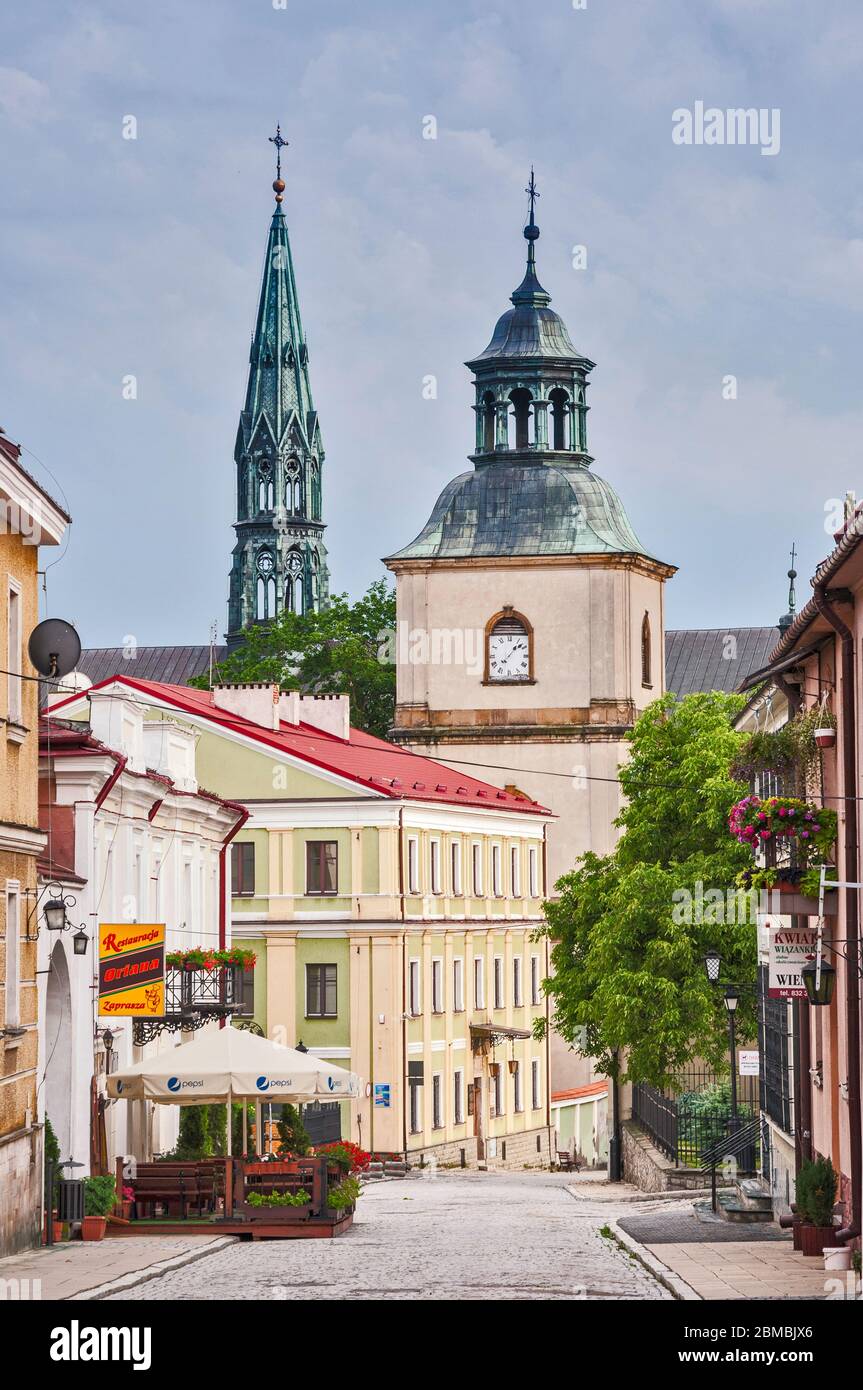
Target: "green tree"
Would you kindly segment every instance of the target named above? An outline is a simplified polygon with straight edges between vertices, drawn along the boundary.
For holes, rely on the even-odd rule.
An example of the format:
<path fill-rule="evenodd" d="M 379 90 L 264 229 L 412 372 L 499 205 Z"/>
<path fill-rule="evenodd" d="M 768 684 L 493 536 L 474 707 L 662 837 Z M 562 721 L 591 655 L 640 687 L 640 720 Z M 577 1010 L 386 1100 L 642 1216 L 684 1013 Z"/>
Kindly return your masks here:
<path fill-rule="evenodd" d="M 384 739 L 393 721 L 395 697 L 395 666 L 392 660 L 392 637 L 395 627 L 395 593 L 383 578 L 372 584 L 362 598 L 351 604 L 347 594 L 332 595 L 325 609 L 300 616 L 285 610 L 270 622 L 257 624 L 248 630 L 241 647 L 220 663 L 215 677 L 222 682 L 270 681 L 286 689 L 299 689 L 306 693 L 345 693 L 350 696 L 352 725 Z M 190 684 L 207 689 L 208 676 L 194 678 Z"/>
<path fill-rule="evenodd" d="M 280 1151 L 300 1156 L 308 1154 L 311 1147 L 311 1140 L 304 1126 L 298 1109 L 290 1104 L 285 1104 L 277 1121 L 277 1127 Z"/>
<path fill-rule="evenodd" d="M 558 1032 L 607 1073 L 664 1087 L 687 1061 L 700 1056 L 718 1068 L 727 1065 L 727 1022 L 720 989 L 707 983 L 702 957 L 709 946 L 721 951 L 726 977 L 738 984 L 755 981 L 756 931 L 745 895 L 726 897 L 741 869 L 751 863 L 750 853 L 728 834 L 727 811 L 748 789 L 728 772 L 741 738 L 731 724 L 743 698 L 714 692 L 690 695 L 680 700 L 670 693 L 650 704 L 629 736 L 631 758 L 618 771 L 626 803 L 616 823 L 622 832 L 614 853 L 601 857 L 589 852 L 555 885 L 560 898 L 546 904 L 546 934 L 551 938 L 553 1022 Z M 740 1002 L 738 1027 L 741 1040 L 754 1034 L 754 1008 L 748 996 Z"/>

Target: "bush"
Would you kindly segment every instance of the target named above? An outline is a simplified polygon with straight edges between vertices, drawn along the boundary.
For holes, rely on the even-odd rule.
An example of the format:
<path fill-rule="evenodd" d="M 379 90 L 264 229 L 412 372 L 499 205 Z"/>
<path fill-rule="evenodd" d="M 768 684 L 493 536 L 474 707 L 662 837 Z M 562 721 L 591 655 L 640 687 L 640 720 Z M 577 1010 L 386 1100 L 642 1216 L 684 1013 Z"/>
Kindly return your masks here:
<path fill-rule="evenodd" d="M 85 1216 L 107 1216 L 113 1211 L 116 1199 L 116 1183 L 114 1175 L 97 1175 L 84 1179 L 84 1196 Z"/>
<path fill-rule="evenodd" d="M 327 1207 L 332 1210 L 342 1210 L 355 1204 L 361 1192 L 360 1182 L 354 1177 L 346 1177 L 340 1184 L 330 1189 L 327 1196 Z"/>
<path fill-rule="evenodd" d="M 829 1158 L 820 1158 L 813 1161 L 806 1161 L 802 1164 L 796 1180 L 796 1208 L 803 1221 L 819 1227 L 827 1227 L 832 1225 L 833 1208 L 836 1199 L 837 1175 Z"/>
<path fill-rule="evenodd" d="M 53 1191 L 51 1195 L 51 1203 L 52 1207 L 57 1203 L 59 1195 L 59 1184 L 61 1176 L 60 1164 L 61 1160 L 60 1146 L 50 1120 L 46 1115 L 44 1138 L 44 1161 L 46 1165 L 50 1162 L 54 1164 L 53 1177 Z"/>
<path fill-rule="evenodd" d="M 246 1199 L 249 1205 L 256 1208 L 293 1207 L 299 1207 L 308 1204 L 311 1199 L 310 1194 L 304 1189 L 299 1189 L 296 1193 L 275 1191 L 267 1193 L 253 1191 L 249 1192 Z"/>
<path fill-rule="evenodd" d="M 281 1155 L 291 1157 L 308 1155 L 311 1148 L 311 1140 L 304 1126 L 298 1109 L 289 1103 L 282 1106 L 282 1112 L 277 1121 L 277 1129 L 279 1137 L 279 1151 Z"/>

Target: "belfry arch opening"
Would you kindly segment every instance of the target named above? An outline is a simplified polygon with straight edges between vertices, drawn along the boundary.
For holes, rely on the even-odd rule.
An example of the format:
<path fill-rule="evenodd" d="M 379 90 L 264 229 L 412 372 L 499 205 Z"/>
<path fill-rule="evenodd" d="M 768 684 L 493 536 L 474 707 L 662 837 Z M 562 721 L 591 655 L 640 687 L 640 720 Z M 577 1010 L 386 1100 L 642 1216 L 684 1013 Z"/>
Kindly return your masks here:
<path fill-rule="evenodd" d="M 529 447 L 530 441 L 530 431 L 532 395 L 526 388 L 516 388 L 508 395 L 513 407 L 512 413 L 514 420 L 514 449 L 525 449 Z"/>
<path fill-rule="evenodd" d="M 555 388 L 548 397 L 551 405 L 551 446 L 553 450 L 565 451 L 568 447 L 567 436 L 567 428 L 569 397 L 566 391 L 561 388 Z"/>

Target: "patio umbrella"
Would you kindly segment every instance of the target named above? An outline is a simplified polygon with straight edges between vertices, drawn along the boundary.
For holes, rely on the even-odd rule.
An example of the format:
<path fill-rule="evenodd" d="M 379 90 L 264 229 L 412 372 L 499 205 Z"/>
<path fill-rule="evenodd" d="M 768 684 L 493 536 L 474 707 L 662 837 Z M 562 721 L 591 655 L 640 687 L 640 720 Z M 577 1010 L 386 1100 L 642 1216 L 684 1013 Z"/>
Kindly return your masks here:
<path fill-rule="evenodd" d="M 144 1099 L 163 1104 L 193 1105 L 246 1100 L 273 1100 L 279 1103 L 318 1100 L 325 1097 L 334 1100 L 357 1098 L 361 1093 L 361 1081 L 356 1075 L 307 1053 L 280 1045 L 247 1031 L 226 1026 L 107 1076 L 107 1092 L 111 1098 L 134 1100 Z"/>

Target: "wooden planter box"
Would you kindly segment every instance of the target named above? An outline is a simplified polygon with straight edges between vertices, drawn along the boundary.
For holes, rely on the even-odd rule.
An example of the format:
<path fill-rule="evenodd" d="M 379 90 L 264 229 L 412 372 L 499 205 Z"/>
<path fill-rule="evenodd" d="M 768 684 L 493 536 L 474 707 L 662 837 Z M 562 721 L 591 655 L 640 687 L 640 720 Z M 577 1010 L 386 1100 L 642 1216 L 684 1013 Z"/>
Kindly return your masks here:
<path fill-rule="evenodd" d="M 283 1207 L 269 1206 L 261 1207 L 255 1206 L 247 1202 L 237 1203 L 235 1214 L 249 1221 L 262 1221 L 268 1224 L 279 1224 L 283 1223 L 294 1224 L 308 1221 L 311 1217 L 311 1203 L 298 1207 L 287 1206 Z"/>
<path fill-rule="evenodd" d="M 801 1222 L 799 1228 L 802 1252 L 804 1256 L 821 1256 L 825 1246 L 832 1246 L 834 1238 L 834 1226 L 816 1226 L 806 1222 Z"/>

